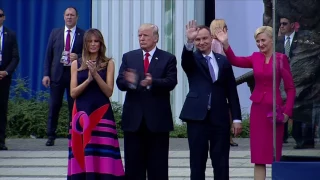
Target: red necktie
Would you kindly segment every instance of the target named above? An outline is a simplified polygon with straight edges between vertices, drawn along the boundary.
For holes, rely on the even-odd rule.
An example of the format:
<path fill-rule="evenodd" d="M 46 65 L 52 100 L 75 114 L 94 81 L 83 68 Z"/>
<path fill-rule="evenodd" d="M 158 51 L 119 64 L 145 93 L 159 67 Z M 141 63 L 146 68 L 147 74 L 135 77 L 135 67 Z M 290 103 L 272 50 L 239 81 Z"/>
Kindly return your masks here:
<path fill-rule="evenodd" d="M 149 59 L 147 58 L 151 55 L 148 53 L 145 54 L 144 65 L 144 69 L 145 75 L 147 73 L 149 65 Z"/>
<path fill-rule="evenodd" d="M 67 34 L 66 40 L 65 51 L 70 51 L 71 47 L 70 49 L 70 37 L 71 39 L 70 34 L 71 30 L 67 30 L 68 33 Z"/>

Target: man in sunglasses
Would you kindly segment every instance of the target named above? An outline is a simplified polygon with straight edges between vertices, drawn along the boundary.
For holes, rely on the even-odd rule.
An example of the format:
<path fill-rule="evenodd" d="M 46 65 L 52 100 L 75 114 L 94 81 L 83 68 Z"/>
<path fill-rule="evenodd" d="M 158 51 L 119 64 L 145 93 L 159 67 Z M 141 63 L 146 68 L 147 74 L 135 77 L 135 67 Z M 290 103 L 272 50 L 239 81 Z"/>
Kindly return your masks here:
<path fill-rule="evenodd" d="M 5 144 L 5 135 L 7 120 L 8 101 L 9 97 L 9 90 L 10 88 L 12 75 L 18 65 L 19 61 L 19 55 L 17 42 L 15 33 L 2 25 L 5 19 L 4 10 L 0 9 L 0 150 L 8 150 Z"/>
<path fill-rule="evenodd" d="M 312 124 L 313 120 L 313 115 L 315 110 L 313 107 L 313 103 L 306 103 L 304 95 L 304 92 L 308 91 L 300 86 L 303 89 L 301 93 L 296 95 L 298 96 L 295 103 L 295 106 L 292 118 L 293 120 L 292 135 L 296 142 L 295 149 L 299 149 L 314 148 L 314 128 Z M 301 54 L 294 53 L 298 43 L 298 32 L 295 32 L 295 20 L 291 17 L 280 17 L 280 31 L 282 35 L 279 40 L 277 46 L 278 46 L 277 51 L 283 53 L 287 55 L 292 66 L 297 66 L 297 64 L 292 61 L 294 56 L 299 55 L 301 56 Z M 284 143 L 287 143 L 288 133 L 288 121 L 285 125 L 284 138 Z M 294 81 L 299 84 L 300 79 L 295 79 Z M 291 69 L 293 72 L 295 68 L 292 67 Z M 293 76 L 295 78 L 301 78 L 301 76 L 297 77 Z M 306 63 L 305 66 L 309 66 Z M 305 68 L 300 66 L 299 68 Z M 306 86 L 305 84 L 302 86 Z M 283 97 L 285 98 L 285 94 Z"/>
<path fill-rule="evenodd" d="M 294 21 L 292 17 L 281 17 L 280 20 L 280 28 L 279 30 L 281 35 L 278 40 L 277 45 L 277 52 L 279 52 L 287 55 L 288 59 L 292 58 L 293 56 L 293 51 L 296 47 L 297 46 L 296 33 L 294 30 Z M 284 131 L 283 141 L 284 143 L 288 143 L 288 139 L 287 141 L 289 135 L 288 132 L 288 122 L 286 122 L 284 128 L 285 128 Z M 282 89 L 282 95 L 286 100 L 285 96 L 286 96 L 283 89 L 283 84 L 281 85 Z"/>

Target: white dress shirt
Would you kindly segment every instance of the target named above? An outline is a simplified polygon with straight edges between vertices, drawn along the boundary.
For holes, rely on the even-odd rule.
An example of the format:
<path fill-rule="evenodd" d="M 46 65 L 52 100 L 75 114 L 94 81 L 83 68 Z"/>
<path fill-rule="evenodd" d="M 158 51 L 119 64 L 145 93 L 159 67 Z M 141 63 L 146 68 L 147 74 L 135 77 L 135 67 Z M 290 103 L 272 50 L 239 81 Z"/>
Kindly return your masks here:
<path fill-rule="evenodd" d="M 70 35 L 70 53 L 72 50 L 75 39 L 76 35 L 75 36 L 76 26 L 74 26 L 74 27 L 69 30 L 71 30 Z M 65 26 L 64 35 L 64 45 L 66 45 L 66 40 L 68 32 L 69 29 Z"/>
<path fill-rule="evenodd" d="M 149 59 L 149 65 L 151 62 L 151 60 L 155 52 L 156 49 L 156 45 L 152 50 L 148 52 L 149 54 L 148 61 Z M 143 62 L 145 58 L 145 56 L 147 52 L 143 50 Z"/>
<path fill-rule="evenodd" d="M 291 34 L 289 37 L 290 37 L 290 46 L 291 48 L 291 44 L 292 44 L 295 33 L 295 31 L 292 33 Z M 285 42 L 284 43 L 284 48 L 287 41 L 288 36 L 286 34 L 285 36 L 285 40 L 284 38 Z"/>
<path fill-rule="evenodd" d="M 1 38 L 0 42 L 1 46 L 0 47 L 1 47 L 0 52 L 1 54 L 3 47 L 3 37 L 4 29 L 2 25 L 0 28 L 0 40 Z"/>

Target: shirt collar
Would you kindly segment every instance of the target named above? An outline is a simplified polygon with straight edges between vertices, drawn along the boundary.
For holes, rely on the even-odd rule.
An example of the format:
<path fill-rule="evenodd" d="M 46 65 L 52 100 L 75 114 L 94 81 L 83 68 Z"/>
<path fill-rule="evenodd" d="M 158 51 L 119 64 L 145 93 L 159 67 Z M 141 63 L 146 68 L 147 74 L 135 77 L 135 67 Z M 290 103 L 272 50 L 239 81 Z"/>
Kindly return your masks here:
<path fill-rule="evenodd" d="M 209 55 L 208 53 L 208 55 L 202 54 L 203 56 L 204 57 L 208 56 L 212 58 L 210 59 L 214 59 L 214 56 L 212 50 Z"/>
<path fill-rule="evenodd" d="M 74 27 L 70 29 L 72 33 L 75 33 L 76 27 L 75 25 Z M 70 30 L 65 26 L 64 30 L 65 30 L 66 33 L 68 31 L 66 30 Z"/>
<path fill-rule="evenodd" d="M 4 28 L 3 29 L 3 25 L 1 26 L 0 27 L 0 33 L 2 33 Z"/>
<path fill-rule="evenodd" d="M 148 52 L 151 58 L 152 58 L 155 52 L 156 48 L 156 45 L 152 50 Z M 143 50 L 143 55 L 144 57 L 147 52 Z"/>
<path fill-rule="evenodd" d="M 294 33 L 291 33 L 289 37 L 290 37 L 290 40 L 292 40 L 295 34 L 295 31 L 292 32 Z M 286 35 L 285 35 L 285 39 L 286 41 L 288 36 Z"/>

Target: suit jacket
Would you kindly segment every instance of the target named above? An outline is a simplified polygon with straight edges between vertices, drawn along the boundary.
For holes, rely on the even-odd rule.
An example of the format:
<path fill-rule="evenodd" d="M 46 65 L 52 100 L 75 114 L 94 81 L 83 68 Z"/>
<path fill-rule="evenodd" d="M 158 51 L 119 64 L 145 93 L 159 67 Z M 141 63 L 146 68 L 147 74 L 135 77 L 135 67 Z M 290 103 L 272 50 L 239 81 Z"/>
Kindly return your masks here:
<path fill-rule="evenodd" d="M 251 56 L 245 57 L 239 57 L 235 56 L 230 46 L 226 52 L 227 57 L 231 64 L 238 67 L 247 68 L 252 68 L 254 73 L 255 83 L 255 87 L 250 98 L 253 102 L 258 103 L 263 103 L 269 105 L 273 105 L 273 74 L 272 63 L 273 58 L 271 56 L 270 62 L 268 62 L 272 64 L 265 65 L 265 57 L 262 53 L 258 52 L 254 52 Z M 295 98 L 295 88 L 287 56 L 281 53 L 276 53 L 276 65 L 278 70 L 276 73 L 276 101 L 278 105 L 283 105 L 283 101 L 281 97 L 280 90 L 280 83 L 283 79 L 286 95 L 287 93 L 287 101 L 286 101 L 284 113 L 291 117 Z"/>
<path fill-rule="evenodd" d="M 200 121 L 205 120 L 208 112 L 208 100 L 211 93 L 211 111 L 214 115 L 215 119 L 212 120 L 217 124 L 228 127 L 230 126 L 229 115 L 229 110 L 231 110 L 231 114 L 233 119 L 241 120 L 241 112 L 234 74 L 233 73 L 232 67 L 225 56 L 213 52 L 219 68 L 218 74 L 218 78 L 213 84 L 210 75 L 209 69 L 204 57 L 200 51 L 192 52 L 194 51 L 188 51 L 185 46 L 182 53 L 182 58 L 181 65 L 187 76 L 189 84 L 189 90 L 180 115 L 180 119 L 184 121 Z"/>
<path fill-rule="evenodd" d="M 157 48 L 151 60 L 148 71 L 152 76 L 152 84 L 149 89 L 139 85 L 141 80 L 145 79 L 143 59 L 143 51 L 140 49 L 131 51 L 123 55 L 122 62 L 116 82 L 118 88 L 122 91 L 126 91 L 126 97 L 123 105 L 122 122 L 122 130 L 127 131 L 134 132 L 138 130 L 143 120 L 144 120 L 149 130 L 153 132 L 168 132 L 173 130 L 173 120 L 170 102 L 170 93 L 175 87 L 177 83 L 177 78 L 176 57 L 173 55 L 167 52 Z M 138 75 L 138 84 L 136 89 L 131 88 L 124 78 L 123 74 L 128 68 L 135 69 Z"/>
<path fill-rule="evenodd" d="M 44 64 L 44 76 L 49 76 L 52 82 L 59 82 L 62 76 L 63 72 L 64 65 L 60 62 L 62 55 L 63 50 L 64 52 L 64 32 L 65 28 L 63 27 L 64 28 L 59 28 L 53 29 L 50 35 L 49 40 L 47 45 L 46 56 Z M 85 32 L 85 31 L 77 27 L 75 33 L 75 38 L 72 50 L 72 53 L 77 53 L 80 58 L 82 54 L 83 42 L 83 36 Z"/>
<path fill-rule="evenodd" d="M 13 73 L 18 65 L 20 59 L 19 54 L 17 41 L 16 36 L 14 32 L 5 27 L 3 27 L 3 31 L 2 50 L 2 64 L 0 67 L 0 71 L 7 71 L 8 75 L 8 76 L 6 77 L 11 78 Z"/>
<path fill-rule="evenodd" d="M 277 40 L 276 47 L 276 52 L 282 53 L 285 54 L 285 47 L 284 49 L 285 41 L 285 36 L 279 36 Z M 292 42 L 290 47 L 289 60 L 293 57 L 293 51 L 297 46 L 297 38 L 298 32 L 295 32 Z"/>

